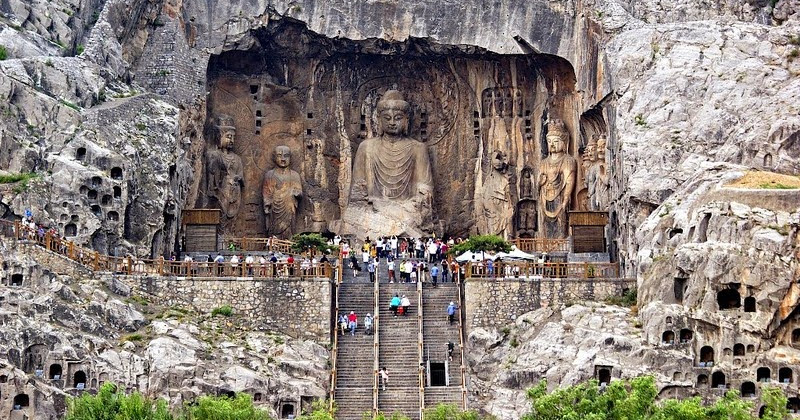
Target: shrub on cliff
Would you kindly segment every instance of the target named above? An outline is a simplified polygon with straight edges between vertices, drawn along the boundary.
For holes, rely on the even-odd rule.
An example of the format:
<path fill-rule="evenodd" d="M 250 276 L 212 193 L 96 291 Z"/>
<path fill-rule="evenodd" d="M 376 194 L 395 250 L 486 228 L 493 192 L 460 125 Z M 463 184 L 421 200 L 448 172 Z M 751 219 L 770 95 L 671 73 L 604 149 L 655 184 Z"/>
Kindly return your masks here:
<path fill-rule="evenodd" d="M 467 251 L 470 251 L 475 253 L 482 252 L 510 252 L 512 248 L 511 244 L 498 235 L 473 235 L 467 240 L 456 245 L 448 250 L 448 253 L 459 255 Z"/>
<path fill-rule="evenodd" d="M 324 253 L 335 250 L 336 247 L 328 244 L 326 239 L 319 234 L 315 233 L 309 234 L 296 234 L 291 237 L 292 245 L 292 251 L 296 253 L 301 253 L 309 251 L 318 251 Z"/>
<path fill-rule="evenodd" d="M 568 420 L 575 419 L 598 420 L 671 420 L 675 419 L 688 420 L 753 420 L 758 419 L 754 412 L 754 403 L 740 398 L 738 391 L 729 391 L 712 405 L 704 405 L 699 397 L 680 400 L 671 399 L 656 403 L 658 391 L 653 376 L 645 376 L 627 380 L 612 381 L 608 386 L 601 388 L 596 380 L 548 392 L 545 380 L 528 390 L 528 397 L 531 401 L 532 410 L 522 420 Z M 763 419 L 777 420 L 785 418 L 788 414 L 786 407 L 787 399 L 779 388 L 763 387 L 762 392 L 762 401 L 765 405 Z"/>

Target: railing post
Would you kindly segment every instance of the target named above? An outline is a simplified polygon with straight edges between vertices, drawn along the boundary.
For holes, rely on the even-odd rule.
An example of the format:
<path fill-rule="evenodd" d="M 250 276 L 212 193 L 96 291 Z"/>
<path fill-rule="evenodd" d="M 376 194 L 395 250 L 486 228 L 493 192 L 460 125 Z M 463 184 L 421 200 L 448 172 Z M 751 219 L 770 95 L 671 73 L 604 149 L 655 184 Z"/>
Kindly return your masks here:
<path fill-rule="evenodd" d="M 21 223 L 19 220 L 15 220 L 17 221 L 14 221 L 14 229 L 15 239 L 18 240 L 20 239 L 21 235 Z"/>
<path fill-rule="evenodd" d="M 165 275 L 164 274 L 164 266 L 165 260 L 163 256 L 160 256 L 158 260 L 158 274 L 161 276 Z"/>
<path fill-rule="evenodd" d="M 96 250 L 94 253 L 93 260 L 93 265 L 94 271 L 98 271 L 99 267 L 99 254 Z"/>

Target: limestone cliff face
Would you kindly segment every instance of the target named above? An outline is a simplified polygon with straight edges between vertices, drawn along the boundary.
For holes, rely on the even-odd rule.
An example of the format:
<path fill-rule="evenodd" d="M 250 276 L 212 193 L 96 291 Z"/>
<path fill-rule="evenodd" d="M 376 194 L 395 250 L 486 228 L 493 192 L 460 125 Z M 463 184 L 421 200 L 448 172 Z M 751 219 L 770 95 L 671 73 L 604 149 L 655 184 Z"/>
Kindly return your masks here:
<path fill-rule="evenodd" d="M 699 361 L 702 347 L 712 347 L 732 387 L 756 378 L 745 367 L 756 361 L 777 371 L 795 360 L 793 342 L 797 265 L 797 199 L 792 193 L 734 190 L 723 185 L 751 168 L 796 175 L 800 168 L 800 121 L 798 117 L 800 6 L 797 1 L 613 0 L 461 2 L 429 0 L 415 2 L 305 1 L 124 1 L 28 2 L 9 0 L 0 4 L 0 43 L 8 49 L 8 59 L 0 62 L 0 168 L 11 173 L 35 171 L 41 175 L 24 189 L 2 189 L 2 216 L 21 215 L 26 208 L 102 251 L 156 256 L 172 251 L 181 209 L 195 203 L 202 189 L 203 151 L 208 137 L 206 92 L 210 57 L 261 48 L 259 35 L 284 22 L 297 20 L 329 42 L 342 37 L 369 51 L 400 55 L 408 37 L 425 38 L 446 53 L 549 54 L 567 61 L 575 79 L 575 135 L 585 128 L 607 134 L 610 180 L 611 248 L 629 275 L 638 277 L 641 333 L 627 311 L 599 308 L 602 324 L 568 310 L 541 315 L 553 329 L 564 318 L 597 330 L 618 317 L 620 325 L 610 345 L 577 338 L 576 329 L 566 328 L 543 335 L 520 324 L 520 349 L 564 339 L 580 357 L 574 362 L 552 358 L 514 360 L 510 374 L 481 372 L 519 352 L 488 345 L 488 358 L 472 360 L 477 402 L 487 411 L 506 415 L 505 400 L 522 410 L 520 389 L 543 377 L 567 384 L 593 376 L 595 365 L 619 367 L 613 375 L 630 376 L 641 372 L 640 366 L 661 366 L 660 384 L 689 394 L 699 378 L 688 370 Z M 679 338 L 682 329 L 693 331 L 692 342 L 651 354 L 670 330 Z M 738 292 L 742 308 L 720 310 L 719 292 Z M 347 155 L 320 148 L 318 161 L 348 162 Z M 597 356 L 597 349 L 611 345 L 622 356 Z M 479 343 L 504 340 L 497 331 L 488 331 Z M 755 299 L 756 311 L 744 313 L 745 297 Z M 467 217 L 467 204 L 452 216 Z M 184 326 L 166 325 L 165 335 Z M 745 356 L 739 356 L 737 343 L 744 346 Z M 325 47 L 310 52 L 325 56 Z"/>

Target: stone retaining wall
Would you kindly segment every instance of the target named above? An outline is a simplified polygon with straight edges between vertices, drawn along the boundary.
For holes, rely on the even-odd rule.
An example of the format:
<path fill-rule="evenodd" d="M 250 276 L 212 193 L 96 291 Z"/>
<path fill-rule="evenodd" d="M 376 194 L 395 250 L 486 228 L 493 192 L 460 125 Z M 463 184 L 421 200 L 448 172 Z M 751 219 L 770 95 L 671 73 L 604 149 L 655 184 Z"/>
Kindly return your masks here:
<path fill-rule="evenodd" d="M 243 322 L 249 327 L 256 330 L 281 332 L 293 337 L 313 340 L 323 344 L 330 341 L 330 313 L 332 285 L 330 279 L 292 279 L 256 280 L 244 278 L 232 279 L 184 279 L 161 277 L 128 277 L 123 280 L 132 287 L 134 293 L 148 296 L 158 304 L 163 305 L 190 308 L 199 312 L 208 313 L 224 305 L 230 305 L 237 316 L 236 321 Z"/>
<path fill-rule="evenodd" d="M 610 297 L 622 295 L 626 289 L 632 289 L 636 287 L 635 279 L 539 279 L 535 280 L 513 279 L 467 279 L 465 283 L 465 298 L 464 302 L 467 330 L 478 327 L 501 327 L 513 322 L 520 315 L 543 307 L 587 301 L 603 301 Z"/>

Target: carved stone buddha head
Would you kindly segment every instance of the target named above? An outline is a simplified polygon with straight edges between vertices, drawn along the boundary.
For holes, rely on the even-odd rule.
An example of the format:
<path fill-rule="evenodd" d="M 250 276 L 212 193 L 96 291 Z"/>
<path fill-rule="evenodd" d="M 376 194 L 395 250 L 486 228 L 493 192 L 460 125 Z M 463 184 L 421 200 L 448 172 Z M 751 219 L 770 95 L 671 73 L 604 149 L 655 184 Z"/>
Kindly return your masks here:
<path fill-rule="evenodd" d="M 289 147 L 284 145 L 280 145 L 275 147 L 273 154 L 273 160 L 276 166 L 282 168 L 287 168 L 291 163 L 291 151 Z"/>
<path fill-rule="evenodd" d="M 379 124 L 381 134 L 387 134 L 391 136 L 403 136 L 408 134 L 410 104 L 405 100 L 400 92 L 396 90 L 388 90 L 379 101 L 377 105 Z"/>
<path fill-rule="evenodd" d="M 562 153 L 566 151 L 566 129 L 562 120 L 553 120 L 548 126 L 548 132 L 546 137 L 548 148 L 550 154 L 558 153 Z"/>
<path fill-rule="evenodd" d="M 229 150 L 233 148 L 236 133 L 236 129 L 233 123 L 233 120 L 230 116 L 222 114 L 217 117 L 216 129 L 219 136 L 219 147 L 224 150 Z"/>

